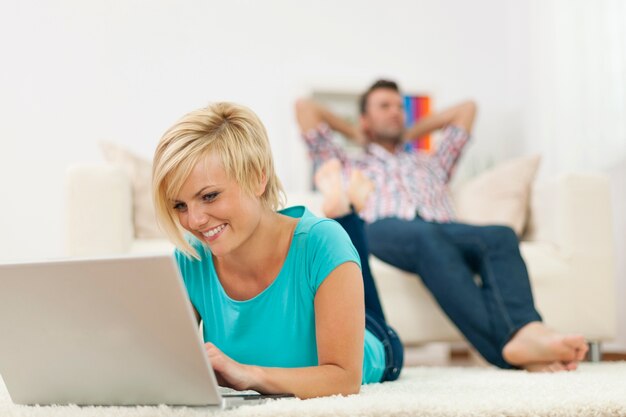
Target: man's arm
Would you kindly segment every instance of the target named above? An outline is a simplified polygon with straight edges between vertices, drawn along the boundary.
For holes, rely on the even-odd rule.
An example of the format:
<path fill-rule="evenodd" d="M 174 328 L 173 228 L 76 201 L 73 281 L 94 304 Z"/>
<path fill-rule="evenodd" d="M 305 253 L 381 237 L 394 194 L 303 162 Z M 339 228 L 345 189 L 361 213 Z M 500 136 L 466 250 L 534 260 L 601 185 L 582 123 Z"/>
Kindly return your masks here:
<path fill-rule="evenodd" d="M 436 123 L 432 122 L 428 122 L 428 118 L 424 118 L 424 122 L 431 123 L 439 128 L 445 127 L 441 140 L 437 145 L 432 157 L 436 160 L 442 169 L 442 174 L 446 182 L 450 180 L 462 152 L 469 139 L 476 113 L 476 104 L 471 101 L 466 101 L 432 116 Z"/>
<path fill-rule="evenodd" d="M 350 123 L 330 111 L 319 104 L 309 99 L 299 99 L 296 103 L 295 108 L 297 121 L 301 131 L 304 134 L 317 127 L 322 123 L 326 123 L 331 129 L 342 134 L 347 138 L 359 144 L 365 144 L 365 139 L 359 126 Z"/>
<path fill-rule="evenodd" d="M 405 140 L 411 140 L 431 133 L 448 125 L 453 125 L 459 127 L 468 133 L 471 133 L 476 113 L 476 104 L 472 101 L 466 101 L 437 113 L 423 118 L 419 120 L 406 131 L 404 137 Z"/>
<path fill-rule="evenodd" d="M 343 164 L 348 163 L 348 157 L 345 149 L 334 140 L 332 136 L 332 129 L 340 132 L 347 136 L 353 134 L 353 128 L 350 124 L 311 100 L 305 99 L 299 99 L 295 105 L 296 116 L 301 132 L 301 136 L 307 146 L 309 153 L 314 165 L 315 170 L 324 163 L 331 159 L 337 159 Z"/>

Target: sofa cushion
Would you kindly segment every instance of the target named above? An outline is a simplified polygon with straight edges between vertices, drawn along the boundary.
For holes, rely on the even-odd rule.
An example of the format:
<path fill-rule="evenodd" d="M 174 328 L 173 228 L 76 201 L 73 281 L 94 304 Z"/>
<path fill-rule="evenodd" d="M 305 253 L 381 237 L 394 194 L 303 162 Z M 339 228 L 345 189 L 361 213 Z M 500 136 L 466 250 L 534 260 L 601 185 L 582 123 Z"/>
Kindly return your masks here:
<path fill-rule="evenodd" d="M 152 199 L 151 186 L 151 162 L 134 154 L 128 150 L 116 144 L 104 140 L 100 145 L 107 162 L 120 167 L 125 170 L 131 181 L 133 197 L 133 215 L 134 233 L 136 238 L 156 238 L 164 236 L 157 224 L 155 212 Z"/>
<path fill-rule="evenodd" d="M 463 222 L 471 224 L 484 225 L 500 224 L 511 227 L 518 236 L 522 235 L 527 223 L 532 185 L 540 160 L 540 155 L 527 156 L 506 161 L 479 175 L 461 186 L 454 196 L 458 219 Z"/>

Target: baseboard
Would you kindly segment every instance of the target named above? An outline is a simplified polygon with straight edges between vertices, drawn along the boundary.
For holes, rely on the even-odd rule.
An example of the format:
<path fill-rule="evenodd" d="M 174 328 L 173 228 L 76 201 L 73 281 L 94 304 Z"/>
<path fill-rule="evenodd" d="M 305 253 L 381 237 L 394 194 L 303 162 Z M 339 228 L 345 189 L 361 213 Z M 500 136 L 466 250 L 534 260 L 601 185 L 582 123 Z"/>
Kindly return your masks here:
<path fill-rule="evenodd" d="M 626 361 L 626 353 L 622 353 L 608 352 L 604 353 L 603 351 L 602 356 L 602 361 Z"/>

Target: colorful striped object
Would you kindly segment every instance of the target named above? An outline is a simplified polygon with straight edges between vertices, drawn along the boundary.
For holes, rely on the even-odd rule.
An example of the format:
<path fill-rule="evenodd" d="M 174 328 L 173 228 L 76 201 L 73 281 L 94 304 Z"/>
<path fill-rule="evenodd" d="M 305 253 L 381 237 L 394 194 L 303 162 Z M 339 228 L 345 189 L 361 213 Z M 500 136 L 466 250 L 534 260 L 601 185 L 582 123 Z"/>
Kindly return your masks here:
<path fill-rule="evenodd" d="M 405 114 L 406 118 L 405 125 L 408 128 L 420 119 L 430 114 L 431 110 L 431 99 L 427 96 L 414 96 L 404 95 L 404 100 Z M 425 135 L 418 138 L 412 138 L 409 143 L 413 148 L 428 152 L 431 151 L 431 135 Z"/>

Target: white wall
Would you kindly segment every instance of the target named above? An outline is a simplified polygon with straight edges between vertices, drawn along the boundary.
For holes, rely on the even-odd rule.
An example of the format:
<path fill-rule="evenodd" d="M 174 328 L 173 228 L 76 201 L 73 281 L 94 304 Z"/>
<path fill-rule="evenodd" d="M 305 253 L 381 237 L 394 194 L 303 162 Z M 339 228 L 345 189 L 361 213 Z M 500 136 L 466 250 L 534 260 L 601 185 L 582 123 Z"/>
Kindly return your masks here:
<path fill-rule="evenodd" d="M 280 175 L 289 191 L 306 187 L 308 162 L 293 119 L 292 105 L 295 98 L 315 88 L 360 91 L 380 75 L 395 78 L 408 90 L 430 93 L 437 109 L 465 98 L 476 98 L 480 108 L 474 143 L 464 158 L 458 174 L 469 174 L 512 154 L 537 151 L 545 153 L 541 176 L 550 176 L 563 171 L 584 168 L 607 170 L 622 179 L 624 169 L 610 168 L 626 158 L 622 144 L 614 139 L 604 150 L 587 152 L 580 144 L 589 139 L 574 128 L 559 136 L 545 134 L 551 122 L 541 118 L 553 111 L 555 103 L 546 103 L 542 92 L 555 87 L 554 81 L 538 68 L 547 68 L 554 76 L 568 74 L 568 68 L 555 66 L 555 53 L 576 55 L 576 47 L 589 39 L 589 27 L 579 33 L 569 50 L 550 50 L 557 32 L 549 19 L 561 16 L 557 7 L 568 7 L 568 1 L 504 0 L 389 0 L 253 1 L 165 0 L 49 1 L 25 0 L 0 3 L 0 189 L 0 261 L 57 257 L 64 253 L 64 172 L 71 163 L 102 161 L 96 142 L 104 138 L 120 143 L 149 158 L 161 133 L 184 113 L 217 99 L 241 102 L 257 111 L 269 130 Z M 626 207 L 625 199 L 616 181 L 617 208 Z M 621 293 L 626 289 L 625 267 L 622 260 L 619 285 Z M 626 222 L 623 217 L 615 217 L 622 236 Z M 571 77 L 558 88 L 569 88 L 567 82 L 578 83 Z M 562 28 L 572 29 L 572 24 L 561 19 Z M 622 319 L 622 339 L 626 333 L 626 320 Z M 598 2 L 590 2 L 584 7 L 597 7 Z M 617 246 L 623 251 L 625 238 Z"/>
<path fill-rule="evenodd" d="M 481 106 L 474 150 L 474 167 L 518 151 L 523 131 L 521 113 L 527 81 L 527 6 L 511 0 L 340 1 L 148 1 L 109 0 L 101 1 L 58 0 L 54 1 L 25 0 L 0 4 L 0 35 L 2 62 L 0 85 L 1 142 L 0 177 L 3 192 L 0 216 L 0 260 L 62 256 L 64 248 L 64 172 L 69 163 L 102 161 L 96 142 L 104 138 L 121 143 L 149 158 L 161 133 L 184 113 L 215 100 L 241 101 L 259 113 L 270 133 L 279 172 L 289 190 L 306 187 L 306 157 L 294 123 L 292 105 L 295 97 L 312 89 L 330 87 L 360 91 L 379 76 L 394 77 L 409 90 L 430 92 L 437 108 L 468 97 L 475 98 Z"/>

